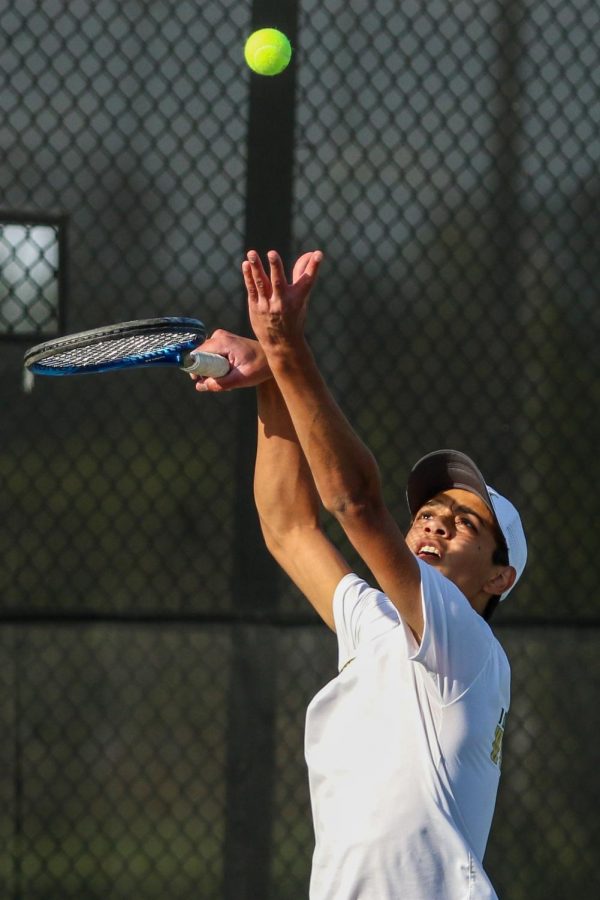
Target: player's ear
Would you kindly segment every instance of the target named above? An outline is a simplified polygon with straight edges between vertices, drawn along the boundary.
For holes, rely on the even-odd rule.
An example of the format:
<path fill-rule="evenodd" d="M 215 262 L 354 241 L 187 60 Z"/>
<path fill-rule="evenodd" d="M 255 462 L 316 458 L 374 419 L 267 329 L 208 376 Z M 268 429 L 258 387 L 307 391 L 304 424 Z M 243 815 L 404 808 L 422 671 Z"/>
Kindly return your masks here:
<path fill-rule="evenodd" d="M 511 566 L 495 566 L 496 571 L 494 575 L 490 577 L 483 587 L 485 592 L 493 596 L 499 596 L 511 588 L 515 581 L 516 577 L 516 570 Z"/>

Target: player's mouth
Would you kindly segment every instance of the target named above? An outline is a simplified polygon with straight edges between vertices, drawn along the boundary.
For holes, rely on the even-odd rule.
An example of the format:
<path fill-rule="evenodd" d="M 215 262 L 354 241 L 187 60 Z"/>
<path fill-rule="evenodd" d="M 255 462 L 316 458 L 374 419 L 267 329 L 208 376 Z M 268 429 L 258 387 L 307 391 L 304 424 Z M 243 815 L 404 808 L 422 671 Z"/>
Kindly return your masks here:
<path fill-rule="evenodd" d="M 432 544 L 423 544 L 418 548 L 416 553 L 417 557 L 427 562 L 432 562 L 441 561 L 442 555 L 439 548 Z"/>

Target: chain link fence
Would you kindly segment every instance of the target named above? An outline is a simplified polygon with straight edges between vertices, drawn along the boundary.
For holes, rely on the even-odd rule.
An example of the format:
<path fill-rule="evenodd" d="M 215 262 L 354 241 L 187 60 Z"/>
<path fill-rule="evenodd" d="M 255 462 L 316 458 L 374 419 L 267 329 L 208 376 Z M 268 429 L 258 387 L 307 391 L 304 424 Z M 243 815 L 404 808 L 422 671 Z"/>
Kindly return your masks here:
<path fill-rule="evenodd" d="M 428 450 L 451 445 L 470 453 L 521 509 L 531 547 L 527 576 L 494 621 L 513 666 L 513 699 L 505 743 L 503 778 L 485 864 L 502 900 L 566 900 L 598 894 L 599 786 L 597 755 L 600 600 L 595 575 L 599 379 L 600 9 L 594 0 L 300 0 L 293 2 L 214 0 L 49 0 L 0 2 L 0 350 L 2 437 L 0 445 L 0 724 L 0 896 L 9 900 L 164 900 L 298 900 L 306 896 L 313 840 L 303 756 L 304 710 L 310 698 L 335 672 L 335 642 L 264 553 L 252 509 L 251 476 L 254 440 L 252 392 L 199 398 L 178 372 L 131 372 L 94 378 L 38 379 L 32 394 L 22 392 L 23 348 L 54 334 L 152 315 L 197 315 L 211 328 L 247 329 L 239 264 L 247 246 L 277 246 L 287 257 L 320 246 L 326 257 L 308 322 L 312 345 L 337 398 L 379 461 L 389 503 L 405 525 L 404 482 L 411 463 Z M 294 39 L 294 64 L 276 80 L 252 77 L 241 59 L 245 36 L 261 24 L 279 26 Z"/>

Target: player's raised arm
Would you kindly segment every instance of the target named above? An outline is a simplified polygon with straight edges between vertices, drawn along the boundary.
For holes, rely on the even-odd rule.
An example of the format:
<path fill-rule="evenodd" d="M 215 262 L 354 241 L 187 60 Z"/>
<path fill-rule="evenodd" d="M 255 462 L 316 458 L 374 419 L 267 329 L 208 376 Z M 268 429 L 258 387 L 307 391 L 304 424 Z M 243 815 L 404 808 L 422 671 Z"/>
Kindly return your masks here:
<path fill-rule="evenodd" d="M 258 436 L 254 488 L 256 504 L 266 545 L 273 556 L 310 602 L 328 626 L 334 630 L 332 602 L 335 589 L 342 577 L 350 571 L 349 566 L 322 531 L 319 522 L 319 500 L 312 477 L 279 389 L 274 381 L 270 380 L 258 388 Z"/>
<path fill-rule="evenodd" d="M 251 250 L 243 267 L 248 295 L 250 320 L 286 406 L 323 504 L 338 520 L 352 543 L 417 637 L 421 636 L 423 627 L 418 566 L 399 528 L 383 502 L 378 467 L 371 453 L 355 433 L 327 388 L 304 336 L 308 297 L 322 259 L 320 251 L 303 255 L 296 265 L 292 282 L 288 285 L 280 258 L 274 251 L 269 253 L 270 270 L 268 276 L 257 254 Z"/>
<path fill-rule="evenodd" d="M 256 503 L 264 538 L 270 552 L 311 603 L 329 627 L 333 628 L 332 602 L 335 589 L 343 575 L 350 571 L 349 566 L 322 532 L 319 523 L 320 502 L 312 477 L 281 394 L 271 375 L 265 355 L 258 342 L 219 329 L 198 349 L 222 355 L 228 360 L 230 368 L 227 374 L 218 378 L 205 378 L 194 376 L 196 391 L 219 393 L 242 387 L 257 386 L 258 414 L 257 452 L 254 485 Z"/>

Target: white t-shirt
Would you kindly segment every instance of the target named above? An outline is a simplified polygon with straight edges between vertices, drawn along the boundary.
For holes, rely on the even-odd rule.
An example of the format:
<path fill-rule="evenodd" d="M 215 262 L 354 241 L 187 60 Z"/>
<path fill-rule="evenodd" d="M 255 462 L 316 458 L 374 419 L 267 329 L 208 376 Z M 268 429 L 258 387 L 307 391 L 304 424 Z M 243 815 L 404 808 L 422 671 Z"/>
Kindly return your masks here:
<path fill-rule="evenodd" d="M 307 711 L 305 747 L 316 841 L 310 887 L 311 900 L 486 900 L 497 897 L 481 865 L 493 814 L 500 772 L 501 739 L 510 696 L 510 668 L 505 654 L 486 622 L 473 609 L 458 588 L 428 564 L 420 561 L 424 628 L 420 647 L 388 598 L 354 575 L 344 576 L 334 595 L 334 614 L 339 650 L 339 674 L 314 697 Z"/>

